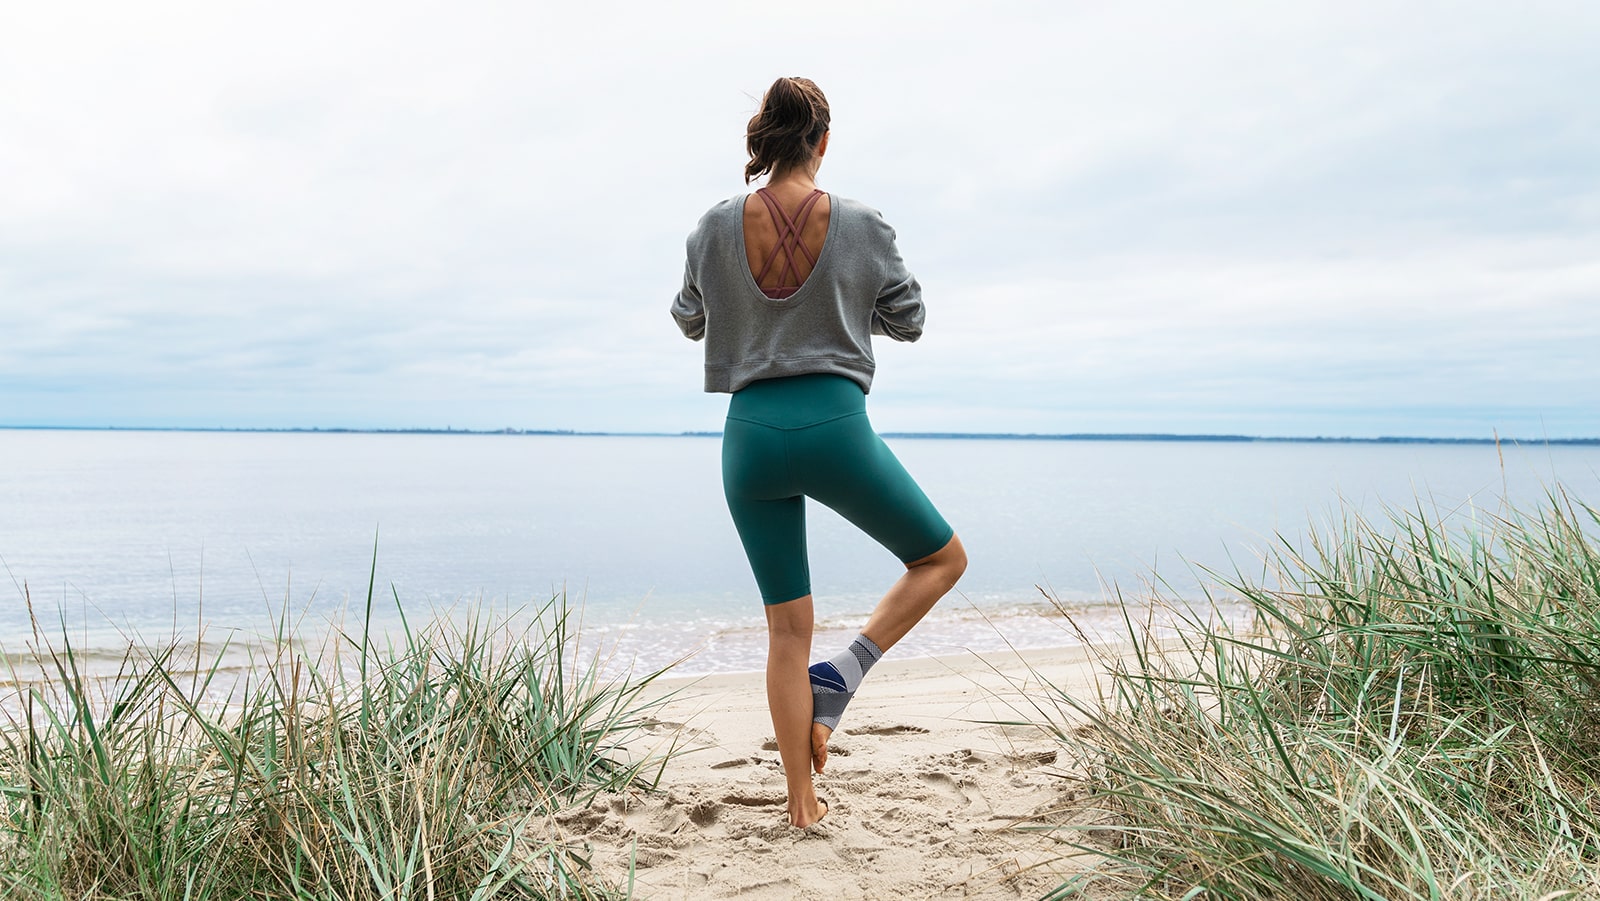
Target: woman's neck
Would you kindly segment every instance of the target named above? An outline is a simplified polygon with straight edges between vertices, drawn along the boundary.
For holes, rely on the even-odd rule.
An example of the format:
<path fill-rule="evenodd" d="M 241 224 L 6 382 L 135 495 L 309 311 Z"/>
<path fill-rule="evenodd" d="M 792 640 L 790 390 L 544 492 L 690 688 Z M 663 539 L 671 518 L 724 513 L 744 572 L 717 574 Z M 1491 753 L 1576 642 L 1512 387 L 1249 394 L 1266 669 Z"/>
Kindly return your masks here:
<path fill-rule="evenodd" d="M 774 171 L 768 179 L 767 188 L 783 192 L 790 191 L 802 191 L 808 193 L 817 189 L 815 176 L 817 168 L 810 166 L 795 166 Z"/>

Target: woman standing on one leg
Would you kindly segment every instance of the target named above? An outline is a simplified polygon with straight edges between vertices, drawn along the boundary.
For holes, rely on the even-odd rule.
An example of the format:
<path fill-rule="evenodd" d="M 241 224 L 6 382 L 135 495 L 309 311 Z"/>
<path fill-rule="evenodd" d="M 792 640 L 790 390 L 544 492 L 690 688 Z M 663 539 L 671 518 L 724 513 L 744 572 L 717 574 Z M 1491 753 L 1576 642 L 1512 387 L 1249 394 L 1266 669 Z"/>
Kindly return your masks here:
<path fill-rule="evenodd" d="M 954 532 L 872 429 L 864 405 L 873 378 L 872 334 L 913 342 L 921 335 L 924 314 L 919 285 L 900 259 L 893 229 L 870 207 L 817 190 L 816 175 L 829 144 L 829 108 L 821 90 L 806 78 L 780 78 L 769 89 L 747 131 L 746 182 L 768 174 L 766 188 L 719 203 L 706 213 L 688 240 L 685 280 L 671 310 L 687 338 L 706 341 L 705 391 L 732 393 L 721 452 L 726 499 L 762 594 L 769 626 L 768 699 L 788 789 L 788 815 L 793 826 L 808 827 L 827 814 L 812 785 L 810 770 L 823 771 L 828 738 L 868 669 L 909 631 L 954 584 L 966 567 L 965 552 Z M 877 605 L 857 639 L 835 656 L 809 667 L 814 614 L 803 524 L 806 496 L 830 506 L 898 556 L 908 568 Z"/>

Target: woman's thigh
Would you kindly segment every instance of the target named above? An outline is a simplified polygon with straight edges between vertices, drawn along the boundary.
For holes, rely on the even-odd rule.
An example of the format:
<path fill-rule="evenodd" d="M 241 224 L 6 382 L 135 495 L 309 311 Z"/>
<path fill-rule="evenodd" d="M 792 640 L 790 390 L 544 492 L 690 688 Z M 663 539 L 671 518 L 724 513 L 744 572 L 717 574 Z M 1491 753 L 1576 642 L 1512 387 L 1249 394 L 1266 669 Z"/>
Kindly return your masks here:
<path fill-rule="evenodd" d="M 878 435 L 864 414 L 839 419 L 791 434 L 789 468 L 804 493 L 829 506 L 896 555 L 906 564 L 924 558 L 942 549 L 955 533 L 921 488 Z"/>
<path fill-rule="evenodd" d="M 811 594 L 805 528 L 804 500 L 788 476 L 786 431 L 731 419 L 725 425 L 722 454 L 725 499 L 765 604 L 778 604 Z"/>

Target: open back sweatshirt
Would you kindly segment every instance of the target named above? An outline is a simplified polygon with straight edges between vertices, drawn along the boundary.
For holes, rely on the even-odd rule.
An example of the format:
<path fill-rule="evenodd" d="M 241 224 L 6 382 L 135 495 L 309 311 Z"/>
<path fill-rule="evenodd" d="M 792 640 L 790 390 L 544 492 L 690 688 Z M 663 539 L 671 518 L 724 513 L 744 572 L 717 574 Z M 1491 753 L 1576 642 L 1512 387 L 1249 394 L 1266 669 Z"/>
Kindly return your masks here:
<path fill-rule="evenodd" d="M 745 194 L 719 203 L 705 214 L 687 240 L 687 260 L 683 286 L 672 304 L 672 314 L 687 338 L 706 341 L 705 391 L 733 393 L 755 380 L 813 373 L 831 373 L 850 377 L 869 393 L 875 367 L 870 336 L 879 334 L 900 341 L 915 341 L 922 333 L 924 311 L 919 284 L 906 268 L 895 244 L 895 232 L 875 209 L 831 193 L 827 236 L 810 274 L 792 296 L 780 300 L 769 298 L 760 288 L 748 266 L 743 225 Z"/>

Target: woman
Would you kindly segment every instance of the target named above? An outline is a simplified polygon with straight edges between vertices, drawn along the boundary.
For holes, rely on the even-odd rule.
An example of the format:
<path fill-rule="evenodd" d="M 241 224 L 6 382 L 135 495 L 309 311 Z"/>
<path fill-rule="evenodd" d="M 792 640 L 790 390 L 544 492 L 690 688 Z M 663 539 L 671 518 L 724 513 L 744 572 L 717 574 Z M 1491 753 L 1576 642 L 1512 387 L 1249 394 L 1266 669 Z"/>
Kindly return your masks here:
<path fill-rule="evenodd" d="M 727 502 L 763 598 L 769 630 L 767 694 L 788 791 L 788 820 L 802 829 L 823 819 L 827 806 L 816 797 L 808 767 L 824 771 L 828 738 L 868 669 L 903 637 L 955 583 L 966 567 L 965 553 L 955 533 L 875 433 L 864 412 L 874 370 L 871 334 L 910 342 L 920 337 L 924 315 L 919 286 L 900 258 L 892 230 L 874 209 L 817 190 L 815 178 L 829 143 L 829 108 L 821 90 L 807 78 L 778 78 L 748 125 L 745 182 L 769 174 L 766 188 L 716 204 L 688 238 L 685 280 L 671 310 L 687 338 L 706 341 L 705 391 L 732 393 L 723 441 L 723 479 Z M 907 570 L 882 598 L 855 641 L 837 656 L 808 668 L 814 616 L 803 523 L 805 496 L 832 507 L 899 557 Z"/>

